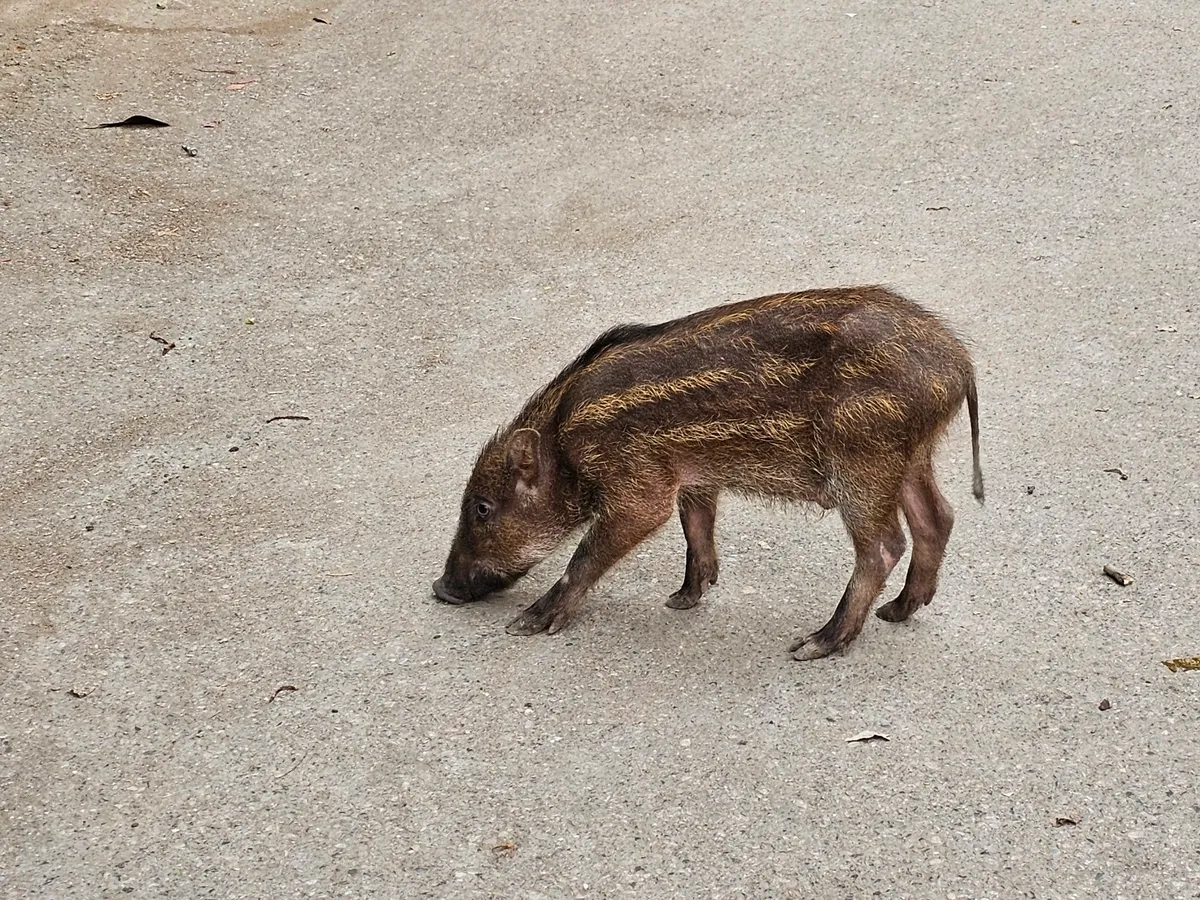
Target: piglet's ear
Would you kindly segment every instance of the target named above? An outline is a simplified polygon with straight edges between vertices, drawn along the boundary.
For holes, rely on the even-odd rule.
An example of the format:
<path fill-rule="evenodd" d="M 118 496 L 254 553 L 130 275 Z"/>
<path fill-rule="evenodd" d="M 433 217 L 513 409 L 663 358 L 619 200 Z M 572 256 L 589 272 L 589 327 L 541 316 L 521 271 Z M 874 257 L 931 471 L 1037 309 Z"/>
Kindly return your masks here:
<path fill-rule="evenodd" d="M 537 483 L 540 440 L 540 435 L 536 430 L 529 428 L 522 428 L 513 432 L 509 439 L 507 447 L 507 463 L 524 485 L 531 487 Z"/>

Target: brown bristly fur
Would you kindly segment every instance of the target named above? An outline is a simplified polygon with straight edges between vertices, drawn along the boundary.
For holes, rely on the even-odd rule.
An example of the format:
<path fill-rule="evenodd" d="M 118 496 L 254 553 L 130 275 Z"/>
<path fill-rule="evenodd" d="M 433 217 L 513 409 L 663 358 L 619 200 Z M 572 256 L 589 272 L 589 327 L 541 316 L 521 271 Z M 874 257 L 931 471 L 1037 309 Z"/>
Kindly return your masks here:
<path fill-rule="evenodd" d="M 900 596 L 879 610 L 880 617 L 900 621 L 931 599 L 954 515 L 933 480 L 931 461 L 936 443 L 965 400 L 971 416 L 975 495 L 982 500 L 974 371 L 967 350 L 935 316 L 883 287 L 867 286 L 772 295 L 711 308 L 656 326 L 620 326 L 605 333 L 539 392 L 482 451 L 467 487 L 456 541 L 435 592 L 453 602 L 476 597 L 523 574 L 546 548 L 581 524 L 591 525 L 562 579 L 509 626 L 515 632 L 557 631 L 572 615 L 590 587 L 608 567 L 678 511 L 688 543 L 685 581 L 668 605 L 690 607 L 718 576 L 713 527 L 718 494 L 726 490 L 786 501 L 812 501 L 840 511 L 856 550 L 856 568 L 834 616 L 822 629 L 794 642 L 799 659 L 825 655 L 853 640 L 906 543 L 897 515 L 903 511 L 915 544 L 908 577 Z"/>

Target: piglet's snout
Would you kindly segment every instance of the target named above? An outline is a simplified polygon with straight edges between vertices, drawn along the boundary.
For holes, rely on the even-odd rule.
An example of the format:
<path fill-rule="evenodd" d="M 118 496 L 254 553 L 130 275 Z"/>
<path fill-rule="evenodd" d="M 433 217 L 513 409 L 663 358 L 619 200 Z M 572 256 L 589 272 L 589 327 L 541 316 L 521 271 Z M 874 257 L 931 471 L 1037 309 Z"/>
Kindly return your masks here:
<path fill-rule="evenodd" d="M 447 603 L 458 605 L 468 602 L 469 597 L 458 596 L 450 591 L 444 583 L 444 578 L 439 578 L 433 583 L 432 588 L 434 595 L 440 600 Z"/>

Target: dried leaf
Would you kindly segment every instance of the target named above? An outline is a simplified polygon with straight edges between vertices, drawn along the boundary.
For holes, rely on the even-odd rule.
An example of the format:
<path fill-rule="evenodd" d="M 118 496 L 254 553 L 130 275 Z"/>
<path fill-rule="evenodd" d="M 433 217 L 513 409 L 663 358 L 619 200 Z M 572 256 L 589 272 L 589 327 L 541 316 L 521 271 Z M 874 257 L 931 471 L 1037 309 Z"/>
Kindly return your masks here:
<path fill-rule="evenodd" d="M 1078 820 L 1070 817 L 1057 817 L 1054 821 L 1054 827 L 1073 826 L 1078 825 Z"/>
<path fill-rule="evenodd" d="M 155 128 L 170 127 L 169 123 L 145 115 L 135 114 L 120 121 L 103 123 L 93 126 L 85 126 L 90 129 L 115 128 Z"/>
<path fill-rule="evenodd" d="M 875 740 L 890 741 L 890 737 L 884 734 L 872 731 L 864 731 L 846 739 L 846 742 L 870 742 Z"/>
<path fill-rule="evenodd" d="M 1163 661 L 1163 663 L 1171 672 L 1188 671 L 1200 671 L 1200 656 L 1185 658 L 1179 658 Z"/>

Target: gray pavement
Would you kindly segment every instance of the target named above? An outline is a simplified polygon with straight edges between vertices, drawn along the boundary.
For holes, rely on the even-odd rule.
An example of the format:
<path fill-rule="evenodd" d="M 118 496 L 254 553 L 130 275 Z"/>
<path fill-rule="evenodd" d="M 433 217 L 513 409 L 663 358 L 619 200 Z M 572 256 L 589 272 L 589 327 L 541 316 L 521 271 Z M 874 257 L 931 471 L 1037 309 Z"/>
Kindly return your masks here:
<path fill-rule="evenodd" d="M 1200 6 L 1171 2 L 832 2 L 785 4 L 409 3 L 297 7 L 274 1 L 9 0 L 0 6 L 0 889 L 2 897 L 627 897 L 1200 898 L 1200 672 L 1168 672 L 1161 660 L 1200 654 L 1200 253 Z M 835 515 L 727 501 L 718 524 L 723 580 L 689 613 L 661 606 L 682 575 L 682 537 L 673 523 L 604 580 L 573 627 L 554 637 L 510 638 L 502 625 L 554 579 L 569 547 L 497 601 L 452 609 L 431 597 L 478 444 L 600 329 L 779 290 L 883 281 L 944 314 L 970 342 L 979 368 L 987 506 L 971 501 L 968 429 L 957 422 L 939 458 L 940 481 L 959 514 L 937 599 L 903 626 L 872 620 L 844 656 L 794 663 L 786 644 L 829 617 L 849 570 L 852 552 Z M 137 112 L 171 122 L 161 130 L 83 129 Z M 1099 573 L 1107 562 L 1134 576 L 1124 589 Z M 846 743 L 863 729 L 888 733 L 891 742 Z"/>

